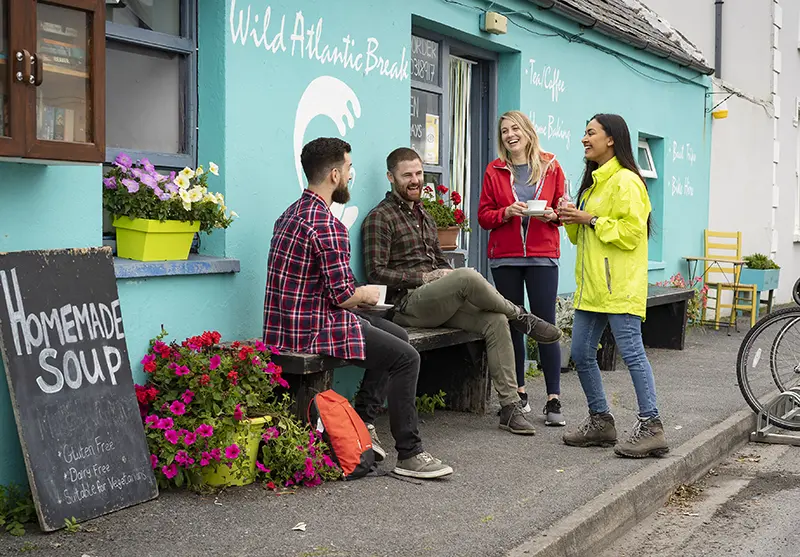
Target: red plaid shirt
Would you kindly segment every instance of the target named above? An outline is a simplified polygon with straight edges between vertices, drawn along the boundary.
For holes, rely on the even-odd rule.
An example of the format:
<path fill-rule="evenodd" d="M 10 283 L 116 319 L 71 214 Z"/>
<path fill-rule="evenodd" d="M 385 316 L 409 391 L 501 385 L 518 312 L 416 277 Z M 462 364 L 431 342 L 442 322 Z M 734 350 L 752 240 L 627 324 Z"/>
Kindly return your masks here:
<path fill-rule="evenodd" d="M 300 199 L 290 206 L 276 222 L 270 248 L 268 263 L 264 312 L 264 342 L 286 351 L 329 355 L 344 359 L 365 359 L 365 342 L 358 317 L 353 313 L 337 306 L 354 295 L 356 287 L 355 280 L 349 265 L 350 259 L 349 235 L 345 226 L 333 216 L 324 200 L 310 190 L 305 190 Z"/>

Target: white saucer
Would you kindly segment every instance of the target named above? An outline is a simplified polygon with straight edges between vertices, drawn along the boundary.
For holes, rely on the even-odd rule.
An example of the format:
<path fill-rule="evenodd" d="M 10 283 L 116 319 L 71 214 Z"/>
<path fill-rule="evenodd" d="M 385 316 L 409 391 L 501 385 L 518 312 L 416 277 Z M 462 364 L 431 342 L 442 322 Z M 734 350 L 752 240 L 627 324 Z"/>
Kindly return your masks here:
<path fill-rule="evenodd" d="M 530 210 L 526 210 L 522 213 L 526 216 L 544 216 L 547 214 L 551 213 L 552 211 L 543 210 L 539 211 Z"/>
<path fill-rule="evenodd" d="M 384 311 L 394 307 L 394 304 L 378 304 L 374 305 L 359 305 L 358 308 L 359 310 L 374 311 Z"/>

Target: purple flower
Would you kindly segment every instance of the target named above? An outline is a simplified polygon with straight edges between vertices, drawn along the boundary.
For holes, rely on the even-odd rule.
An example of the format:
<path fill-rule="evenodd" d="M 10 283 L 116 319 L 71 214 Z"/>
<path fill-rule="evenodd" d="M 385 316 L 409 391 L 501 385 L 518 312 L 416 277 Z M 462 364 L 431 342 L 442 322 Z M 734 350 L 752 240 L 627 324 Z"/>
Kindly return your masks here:
<path fill-rule="evenodd" d="M 168 182 L 172 183 L 176 177 L 177 175 L 175 171 L 171 171 L 168 177 Z"/>
<path fill-rule="evenodd" d="M 116 179 L 113 176 L 106 178 L 102 181 L 106 189 L 116 189 L 117 185 L 116 184 Z"/>
<path fill-rule="evenodd" d="M 243 419 L 243 412 L 242 412 L 240 404 L 237 404 L 233 415 L 234 420 L 235 420 L 239 421 Z"/>
<path fill-rule="evenodd" d="M 133 162 L 131 158 L 127 154 L 123 153 L 119 153 L 115 159 L 115 164 L 121 168 L 126 170 L 130 168 Z"/>
<path fill-rule="evenodd" d="M 144 158 L 140 160 L 140 164 L 142 165 L 146 172 L 147 172 L 151 174 L 155 172 L 155 168 L 153 164 L 146 158 Z"/>
<path fill-rule="evenodd" d="M 152 189 L 157 187 L 157 182 L 155 178 L 147 174 L 141 174 L 140 179 L 143 184 L 151 188 Z"/>
<path fill-rule="evenodd" d="M 143 175 L 143 173 L 141 169 L 136 167 L 134 167 L 130 169 L 131 176 L 132 174 L 135 178 L 140 179 Z"/>
<path fill-rule="evenodd" d="M 178 186 L 172 182 L 168 182 L 165 187 L 169 192 L 177 194 L 179 190 Z"/>
<path fill-rule="evenodd" d="M 129 179 L 123 179 L 122 184 L 127 188 L 129 193 L 135 193 L 139 191 L 139 183 L 133 180 Z"/>

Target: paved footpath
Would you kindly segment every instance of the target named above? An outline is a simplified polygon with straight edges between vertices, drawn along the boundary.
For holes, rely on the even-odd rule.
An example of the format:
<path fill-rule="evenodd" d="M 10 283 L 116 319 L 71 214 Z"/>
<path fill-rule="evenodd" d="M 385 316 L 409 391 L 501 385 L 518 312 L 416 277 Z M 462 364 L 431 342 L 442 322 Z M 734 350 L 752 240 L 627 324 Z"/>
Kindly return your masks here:
<path fill-rule="evenodd" d="M 744 333 L 691 331 L 684 351 L 648 350 L 656 376 L 660 409 L 673 450 L 667 459 L 628 460 L 616 457 L 610 449 L 577 449 L 561 444 L 562 429 L 544 427 L 540 413 L 544 402 L 544 384 L 540 377 L 529 386 L 538 434 L 522 438 L 499 430 L 494 413 L 484 416 L 438 411 L 420 426 L 429 452 L 451 464 L 456 473 L 448 479 L 417 485 L 388 477 L 334 483 L 278 497 L 259 485 L 227 490 L 215 497 L 182 492 L 164 493 L 155 501 L 86 522 L 79 533 L 29 534 L 22 538 L 0 535 L 0 555 L 15 555 L 92 557 L 238 555 L 294 557 L 327 556 L 557 556 L 589 555 L 588 549 L 616 536 L 617 529 L 660 506 L 675 486 L 705 472 L 710 465 L 744 440 L 750 419 L 735 380 L 735 357 Z M 620 363 L 616 372 L 604 372 L 606 387 L 621 437 L 631 430 L 637 409 L 628 370 Z M 585 416 L 585 400 L 574 372 L 563 375 L 562 396 L 566 418 L 573 424 Z M 383 440 L 391 439 L 385 416 L 377 425 Z M 300 521 L 308 524 L 305 532 L 291 530 Z M 387 467 L 395 461 L 391 450 Z"/>

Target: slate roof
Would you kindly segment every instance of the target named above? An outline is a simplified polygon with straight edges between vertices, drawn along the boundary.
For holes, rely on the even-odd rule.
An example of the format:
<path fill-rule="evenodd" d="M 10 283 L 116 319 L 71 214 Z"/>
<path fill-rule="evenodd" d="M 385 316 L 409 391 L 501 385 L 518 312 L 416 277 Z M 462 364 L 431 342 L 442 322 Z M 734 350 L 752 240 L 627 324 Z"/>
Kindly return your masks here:
<path fill-rule="evenodd" d="M 542 9 L 551 10 L 582 25 L 656 55 L 670 60 L 681 66 L 687 66 L 705 74 L 713 74 L 713 69 L 709 67 L 701 51 L 676 29 L 639 0 L 528 0 Z"/>

